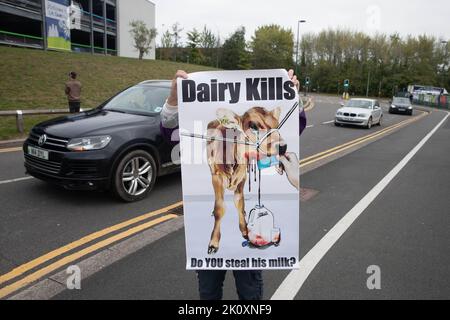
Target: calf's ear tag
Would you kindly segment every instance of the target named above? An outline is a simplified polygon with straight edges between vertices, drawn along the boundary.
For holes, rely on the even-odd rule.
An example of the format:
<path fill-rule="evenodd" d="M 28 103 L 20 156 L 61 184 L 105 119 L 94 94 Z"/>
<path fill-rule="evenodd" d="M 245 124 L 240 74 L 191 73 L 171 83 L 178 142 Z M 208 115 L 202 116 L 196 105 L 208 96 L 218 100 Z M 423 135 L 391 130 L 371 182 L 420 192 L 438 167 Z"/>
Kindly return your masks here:
<path fill-rule="evenodd" d="M 221 125 L 228 129 L 237 129 L 239 125 L 238 121 L 237 121 L 235 116 L 236 116 L 232 111 L 225 109 L 218 109 L 216 113 L 217 117 L 217 119 Z"/>

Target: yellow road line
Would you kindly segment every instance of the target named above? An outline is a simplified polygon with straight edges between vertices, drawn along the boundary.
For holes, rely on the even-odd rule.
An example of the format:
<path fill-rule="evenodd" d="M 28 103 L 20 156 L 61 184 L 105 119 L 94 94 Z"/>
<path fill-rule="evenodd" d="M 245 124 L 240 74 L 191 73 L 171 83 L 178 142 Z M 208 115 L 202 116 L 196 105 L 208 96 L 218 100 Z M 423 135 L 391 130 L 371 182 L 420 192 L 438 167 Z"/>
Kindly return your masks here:
<path fill-rule="evenodd" d="M 376 138 L 382 135 L 401 127 L 418 120 L 426 115 L 426 113 L 424 113 L 412 119 L 406 120 L 369 135 L 356 139 L 336 147 L 330 149 L 307 158 L 300 161 L 300 169 L 306 166 L 339 153 L 360 144 L 365 142 Z"/>
<path fill-rule="evenodd" d="M 412 119 L 408 119 L 381 130 L 370 134 L 350 141 L 332 148 L 319 153 L 313 155 L 300 161 L 301 164 L 307 162 L 308 162 L 313 159 L 321 156 L 332 151 L 340 149 L 348 145 L 353 144 L 358 141 L 363 140 L 365 140 L 381 132 L 384 132 L 390 129 L 390 128 L 399 126 L 399 125 L 411 120 Z"/>
<path fill-rule="evenodd" d="M 83 245 L 108 234 L 117 231 L 133 224 L 137 223 L 175 208 L 182 205 L 182 202 L 178 202 L 168 206 L 146 214 L 137 217 L 112 226 L 93 233 L 59 248 L 54 250 L 20 266 L 3 275 L 0 276 L 0 284 L 15 278 L 36 267 L 42 264 L 67 252 Z"/>
<path fill-rule="evenodd" d="M 125 238 L 158 224 L 179 217 L 173 214 L 169 214 L 164 216 L 143 224 L 137 226 L 123 232 L 101 241 L 79 251 L 65 257 L 35 272 L 12 284 L 0 289 L 0 299 L 24 287 L 29 284 L 62 267 L 89 254 Z"/>
<path fill-rule="evenodd" d="M 21 151 L 22 149 L 22 147 L 15 147 L 13 148 L 6 148 L 0 149 L 0 153 L 4 153 L 13 152 Z"/>

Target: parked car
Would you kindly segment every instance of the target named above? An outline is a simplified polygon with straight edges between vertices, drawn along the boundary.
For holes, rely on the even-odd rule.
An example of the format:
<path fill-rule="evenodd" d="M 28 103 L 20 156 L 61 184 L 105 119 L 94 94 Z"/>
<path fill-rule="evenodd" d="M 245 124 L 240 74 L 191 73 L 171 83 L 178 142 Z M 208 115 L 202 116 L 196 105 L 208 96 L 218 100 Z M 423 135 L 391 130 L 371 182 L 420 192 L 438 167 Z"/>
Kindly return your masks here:
<path fill-rule="evenodd" d="M 370 99 L 350 99 L 345 105 L 341 104 L 342 108 L 338 109 L 335 116 L 335 126 L 350 125 L 361 126 L 365 127 L 369 129 L 375 124 L 382 125 L 383 113 L 378 100 Z"/>
<path fill-rule="evenodd" d="M 160 113 L 170 90 L 170 81 L 147 81 L 126 89 L 96 108 L 92 110 L 47 121 L 34 126 L 23 146 L 26 172 L 39 179 L 60 185 L 68 189 L 79 189 L 83 190 L 102 189 L 110 190 L 123 200 L 130 202 L 140 200 L 147 196 L 152 189 L 158 176 L 180 170 L 180 166 L 171 162 L 172 145 L 165 140 L 160 129 Z"/>
<path fill-rule="evenodd" d="M 389 113 L 400 113 L 412 115 L 413 113 L 413 108 L 410 99 L 402 97 L 394 97 L 391 103 L 390 104 Z"/>

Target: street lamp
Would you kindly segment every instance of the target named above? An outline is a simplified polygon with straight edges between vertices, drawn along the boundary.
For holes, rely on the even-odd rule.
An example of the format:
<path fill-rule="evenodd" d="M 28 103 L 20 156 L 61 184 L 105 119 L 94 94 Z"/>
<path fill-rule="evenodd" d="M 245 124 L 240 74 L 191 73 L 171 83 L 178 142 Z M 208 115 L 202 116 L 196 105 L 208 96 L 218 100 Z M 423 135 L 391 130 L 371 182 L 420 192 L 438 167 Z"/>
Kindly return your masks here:
<path fill-rule="evenodd" d="M 448 53 L 448 44 L 449 42 L 445 40 L 442 40 L 441 43 L 445 48 L 444 56 L 443 60 L 442 74 L 444 79 L 445 79 L 444 73 L 448 70 L 448 60 L 449 62 Z M 444 80 L 443 82 L 442 84 L 444 84 Z"/>
<path fill-rule="evenodd" d="M 299 34 L 300 24 L 302 23 L 306 23 L 306 20 L 299 20 L 298 23 L 297 37 L 296 48 L 296 73 L 298 77 L 298 65 L 299 49 Z"/>

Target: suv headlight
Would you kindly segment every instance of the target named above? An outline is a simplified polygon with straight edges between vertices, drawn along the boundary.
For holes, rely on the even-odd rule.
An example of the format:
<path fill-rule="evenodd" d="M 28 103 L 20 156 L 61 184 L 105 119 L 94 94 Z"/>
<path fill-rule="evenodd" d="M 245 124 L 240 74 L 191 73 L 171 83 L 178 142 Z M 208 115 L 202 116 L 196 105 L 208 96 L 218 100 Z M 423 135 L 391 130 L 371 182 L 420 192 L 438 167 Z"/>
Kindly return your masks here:
<path fill-rule="evenodd" d="M 391 107 L 395 109 L 397 107 L 395 105 L 391 105 Z"/>
<path fill-rule="evenodd" d="M 70 140 L 67 146 L 68 149 L 74 151 L 82 151 L 97 150 L 105 148 L 110 142 L 112 137 L 108 136 L 96 136 L 98 137 L 93 137 L 75 138 Z"/>

